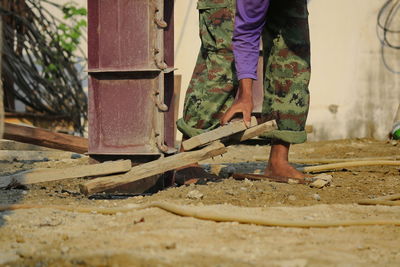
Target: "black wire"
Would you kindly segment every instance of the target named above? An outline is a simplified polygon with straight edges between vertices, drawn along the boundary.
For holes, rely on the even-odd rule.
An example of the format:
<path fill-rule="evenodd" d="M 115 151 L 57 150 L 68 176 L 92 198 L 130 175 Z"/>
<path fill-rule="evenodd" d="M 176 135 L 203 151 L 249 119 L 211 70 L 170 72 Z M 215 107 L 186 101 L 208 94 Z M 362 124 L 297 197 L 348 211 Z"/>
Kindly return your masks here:
<path fill-rule="evenodd" d="M 400 33 L 400 29 L 398 30 L 392 28 L 395 20 L 400 10 L 400 0 L 387 0 L 381 8 L 378 13 L 377 20 L 377 35 L 379 40 L 381 44 L 381 55 L 383 63 L 387 69 L 391 72 L 396 74 L 400 74 L 400 71 L 395 70 L 388 64 L 387 59 L 385 55 L 386 48 L 394 49 L 396 50 L 400 50 L 400 44 L 396 44 L 391 41 L 389 37 Z"/>
<path fill-rule="evenodd" d="M 3 32 L 6 40 L 3 45 L 3 75 L 13 82 L 10 86 L 15 97 L 33 110 L 43 114 L 64 116 L 74 123 L 75 132 L 83 133 L 87 119 L 87 99 L 82 87 L 82 76 L 75 66 L 77 62 L 72 54 L 64 50 L 58 42 L 54 40 L 57 30 L 57 20 L 41 3 L 51 4 L 54 0 L 25 0 L 21 3 L 26 3 L 23 8 L 18 9 L 18 2 L 11 3 L 11 7 L 4 7 L 0 5 L 0 16 L 4 16 L 9 22 L 4 25 Z M 56 69 L 45 71 L 46 66 L 55 65 Z"/>

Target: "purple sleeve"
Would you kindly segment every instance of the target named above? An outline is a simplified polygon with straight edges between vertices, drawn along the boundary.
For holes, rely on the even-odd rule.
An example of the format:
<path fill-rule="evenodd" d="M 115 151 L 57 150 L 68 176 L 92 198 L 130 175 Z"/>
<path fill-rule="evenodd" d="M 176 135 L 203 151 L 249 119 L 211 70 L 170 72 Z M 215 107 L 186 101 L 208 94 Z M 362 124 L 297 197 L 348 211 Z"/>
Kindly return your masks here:
<path fill-rule="evenodd" d="M 235 58 L 237 75 L 239 80 L 246 78 L 257 79 L 257 67 L 259 54 L 261 33 L 265 24 L 266 16 L 270 0 L 237 0 L 236 7 L 235 23 L 233 37 L 233 49 Z"/>

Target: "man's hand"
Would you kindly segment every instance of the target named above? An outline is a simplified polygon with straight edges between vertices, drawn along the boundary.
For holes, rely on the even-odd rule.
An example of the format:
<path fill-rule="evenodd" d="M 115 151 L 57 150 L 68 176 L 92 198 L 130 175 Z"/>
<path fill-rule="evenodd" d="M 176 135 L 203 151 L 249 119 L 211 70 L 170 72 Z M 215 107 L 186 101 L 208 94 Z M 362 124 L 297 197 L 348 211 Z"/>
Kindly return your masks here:
<path fill-rule="evenodd" d="M 221 119 L 221 125 L 225 125 L 227 123 L 238 113 L 242 113 L 244 122 L 247 127 L 250 127 L 251 121 L 251 115 L 253 108 L 252 91 L 252 87 L 253 79 L 240 79 L 239 93 L 238 97 L 233 104 L 227 111 Z"/>

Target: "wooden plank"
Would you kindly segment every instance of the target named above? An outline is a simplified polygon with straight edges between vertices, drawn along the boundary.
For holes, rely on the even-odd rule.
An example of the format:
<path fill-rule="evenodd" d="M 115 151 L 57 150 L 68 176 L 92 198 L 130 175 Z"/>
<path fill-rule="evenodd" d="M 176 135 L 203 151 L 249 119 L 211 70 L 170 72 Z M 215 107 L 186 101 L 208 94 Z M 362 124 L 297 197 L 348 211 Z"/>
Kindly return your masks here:
<path fill-rule="evenodd" d="M 189 151 L 197 147 L 211 143 L 211 142 L 225 138 L 237 133 L 245 131 L 248 127 L 247 128 L 242 119 L 237 121 L 231 122 L 228 124 L 217 128 L 211 131 L 198 135 L 187 140 L 182 142 L 182 146 L 185 151 Z M 253 127 L 257 125 L 257 121 L 255 117 L 251 117 L 251 124 L 249 128 Z"/>
<path fill-rule="evenodd" d="M 61 169 L 35 169 L 29 170 L 8 176 L 0 177 L 0 188 L 11 187 L 17 185 L 21 185 L 34 184 L 43 182 L 56 181 L 60 180 L 93 176 L 106 175 L 125 172 L 129 171 L 131 168 L 131 160 L 123 160 L 125 161 L 105 162 L 105 163 L 89 165 L 73 167 Z"/>
<path fill-rule="evenodd" d="M 130 171 L 125 174 L 121 175 L 102 178 L 95 179 L 80 185 L 81 192 L 88 195 L 101 192 L 136 181 L 172 170 L 204 160 L 209 158 L 223 154 L 227 151 L 226 147 L 220 142 L 215 142 L 210 145 L 200 150 L 188 152 L 184 152 L 168 157 L 153 161 L 133 167 Z"/>
<path fill-rule="evenodd" d="M 15 161 L 22 162 L 30 161 L 31 162 L 39 161 L 60 160 L 66 159 L 77 158 L 82 157 L 82 155 L 71 152 L 59 151 L 16 151 L 4 150 L 0 150 L 0 161 L 11 162 Z"/>
<path fill-rule="evenodd" d="M 266 122 L 251 128 L 246 129 L 244 132 L 241 132 L 233 135 L 227 138 L 227 144 L 225 145 L 232 144 L 242 142 L 261 135 L 261 134 L 275 130 L 278 128 L 275 120 L 271 120 L 271 121 Z"/>
<path fill-rule="evenodd" d="M 24 126 L 9 123 L 5 123 L 4 139 L 7 139 L 36 145 L 68 151 L 79 153 L 86 153 L 88 150 L 88 142 L 87 138 L 52 132 L 44 129 Z"/>

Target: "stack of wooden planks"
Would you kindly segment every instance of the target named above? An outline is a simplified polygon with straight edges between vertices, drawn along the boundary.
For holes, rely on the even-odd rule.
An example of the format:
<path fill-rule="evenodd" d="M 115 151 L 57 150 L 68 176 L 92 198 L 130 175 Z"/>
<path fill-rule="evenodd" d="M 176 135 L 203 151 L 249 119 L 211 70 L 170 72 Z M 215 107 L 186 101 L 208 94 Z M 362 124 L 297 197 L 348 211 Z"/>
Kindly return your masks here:
<path fill-rule="evenodd" d="M 183 152 L 132 167 L 131 161 L 127 160 L 123 160 L 90 165 L 73 167 L 61 169 L 34 169 L 11 175 L 0 177 L 0 188 L 12 187 L 18 185 L 22 185 L 84 177 L 97 177 L 85 183 L 80 184 L 80 191 L 86 195 L 91 195 L 96 193 L 109 191 L 134 182 L 146 180 L 158 175 L 207 159 L 226 153 L 227 149 L 226 146 L 244 141 L 258 136 L 263 133 L 277 129 L 275 121 L 271 121 L 264 123 L 258 125 L 256 120 L 253 116 L 252 122 L 249 128 L 246 127 L 242 120 L 233 122 L 187 140 L 182 143 Z M 87 151 L 87 139 L 71 136 L 53 133 L 39 129 L 13 125 L 6 125 L 5 137 L 11 139 L 65 150 L 79 153 L 83 153 Z"/>

